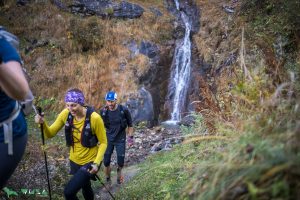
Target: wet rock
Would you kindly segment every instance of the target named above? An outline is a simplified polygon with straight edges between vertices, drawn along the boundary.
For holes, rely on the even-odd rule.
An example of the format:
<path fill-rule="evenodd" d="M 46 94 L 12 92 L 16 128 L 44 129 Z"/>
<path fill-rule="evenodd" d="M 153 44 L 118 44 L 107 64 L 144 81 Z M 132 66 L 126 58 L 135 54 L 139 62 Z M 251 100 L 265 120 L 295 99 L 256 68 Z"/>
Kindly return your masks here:
<path fill-rule="evenodd" d="M 166 0 L 166 2 L 168 9 L 171 13 L 177 17 L 177 20 L 175 21 L 181 21 L 180 18 L 180 12 L 184 12 L 188 17 L 190 21 L 191 25 L 191 33 L 193 34 L 198 32 L 200 27 L 200 12 L 198 8 L 193 0 L 180 1 L 179 6 L 179 10 L 177 10 L 176 6 L 173 0 Z M 181 26 L 184 27 L 184 26 L 185 25 Z"/>
<path fill-rule="evenodd" d="M 139 46 L 134 40 L 132 40 L 127 43 L 128 42 L 125 42 L 125 46 L 129 49 L 131 53 L 130 57 L 132 58 L 136 56 L 140 53 L 146 56 L 151 59 L 156 63 L 159 59 L 159 55 L 160 53 L 159 49 L 157 45 L 152 43 L 151 42 L 142 40 L 142 41 Z"/>
<path fill-rule="evenodd" d="M 191 23 L 191 33 L 193 34 L 198 32 L 200 28 L 200 12 L 197 6 L 193 0 L 188 0 L 186 1 L 182 1 L 180 4 L 180 9 L 188 16 Z"/>
<path fill-rule="evenodd" d="M 161 11 L 158 9 L 154 7 L 151 7 L 148 9 L 158 17 L 162 16 L 163 15 Z"/>
<path fill-rule="evenodd" d="M 143 40 L 140 45 L 139 50 L 140 53 L 145 55 L 149 57 L 151 59 L 159 55 L 159 49 L 157 45 L 153 44 L 150 42 L 145 41 Z"/>
<path fill-rule="evenodd" d="M 124 45 L 130 50 L 130 53 L 131 51 L 130 57 L 133 58 L 139 54 L 139 48 L 137 43 L 133 40 L 130 41 Z"/>
<path fill-rule="evenodd" d="M 56 6 L 64 11 L 68 11 L 68 7 L 64 4 L 60 1 L 62 0 L 52 0 L 53 4 L 56 5 Z"/>
<path fill-rule="evenodd" d="M 179 125 L 182 125 L 190 127 L 191 126 L 195 123 L 195 117 L 192 115 L 188 115 L 184 117 L 179 123 Z"/>
<path fill-rule="evenodd" d="M 175 28 L 173 33 L 173 37 L 177 39 L 179 39 L 184 38 L 185 32 L 185 26 L 184 24 L 179 22 L 175 22 L 174 24 Z"/>
<path fill-rule="evenodd" d="M 125 1 L 119 2 L 121 3 L 116 3 L 110 0 L 77 0 L 72 3 L 72 4 L 67 7 L 69 7 L 69 11 L 75 14 L 78 14 L 86 16 L 92 15 L 96 15 L 105 18 L 116 18 L 131 19 L 140 17 L 143 14 L 144 10 L 142 7 L 136 4 L 130 3 Z M 66 6 L 58 6 L 63 8 Z"/>
<path fill-rule="evenodd" d="M 163 150 L 172 150 L 170 149 L 174 146 L 171 144 L 171 140 L 167 140 L 164 144 L 163 146 Z"/>
<path fill-rule="evenodd" d="M 141 6 L 124 1 L 121 2 L 121 3 L 114 6 L 113 7 L 113 17 L 120 18 L 127 18 L 131 19 L 140 17 L 143 14 L 144 10 Z"/>
<path fill-rule="evenodd" d="M 172 129 L 170 130 L 159 126 L 151 128 L 143 128 L 135 131 L 134 138 L 134 143 L 131 147 L 127 146 L 126 154 L 125 159 L 126 165 L 130 165 L 138 163 L 144 160 L 148 155 L 153 154 L 160 151 L 167 151 L 172 149 L 174 145 L 182 142 L 183 138 L 179 129 Z M 116 159 L 115 155 L 113 159 Z"/>
<path fill-rule="evenodd" d="M 91 15 L 97 15 L 99 16 L 106 17 L 109 15 L 109 11 L 112 6 L 112 2 L 108 0 L 96 1 L 98 0 L 76 0 L 78 1 L 74 1 L 74 3 L 69 6 L 71 12 L 76 14 Z"/>
<path fill-rule="evenodd" d="M 130 111 L 134 124 L 136 124 L 143 121 L 147 121 L 148 124 L 146 124 L 150 127 L 152 126 L 153 118 L 153 110 L 152 97 L 150 93 L 144 88 L 141 88 L 138 92 L 137 96 L 133 97 L 130 97 L 128 101 L 127 100 L 126 105 Z"/>

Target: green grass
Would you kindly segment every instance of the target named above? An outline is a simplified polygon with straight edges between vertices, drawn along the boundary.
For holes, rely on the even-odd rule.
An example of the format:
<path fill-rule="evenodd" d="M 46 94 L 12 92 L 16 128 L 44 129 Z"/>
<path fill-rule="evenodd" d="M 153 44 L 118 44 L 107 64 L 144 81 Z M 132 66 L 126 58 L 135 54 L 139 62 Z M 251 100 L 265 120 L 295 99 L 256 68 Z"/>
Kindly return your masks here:
<path fill-rule="evenodd" d="M 291 178 L 300 174 L 300 154 L 287 150 L 285 141 L 275 137 L 266 137 L 254 132 L 250 132 L 235 139 L 225 140 L 220 140 L 212 139 L 204 140 L 202 136 L 197 136 L 198 140 L 193 140 L 191 143 L 179 145 L 169 152 L 161 152 L 148 158 L 146 162 L 140 165 L 140 172 L 129 184 L 125 186 L 117 196 L 118 199 L 204 199 L 202 200 L 228 198 L 233 195 L 242 199 L 259 199 L 265 197 L 269 199 L 275 198 L 282 199 L 295 199 L 296 189 L 300 185 L 293 186 Z M 240 190 L 245 191 L 240 194 L 236 192 Z"/>
<path fill-rule="evenodd" d="M 169 152 L 161 152 L 152 156 L 144 163 L 140 167 L 141 169 L 139 174 L 127 185 L 123 189 L 117 197 L 121 199 L 182 199 L 182 189 L 186 185 L 196 172 L 199 166 L 209 166 L 222 157 L 221 149 L 223 149 L 226 142 L 218 140 L 217 141 L 211 140 L 212 141 L 194 142 L 189 144 L 179 145 Z"/>

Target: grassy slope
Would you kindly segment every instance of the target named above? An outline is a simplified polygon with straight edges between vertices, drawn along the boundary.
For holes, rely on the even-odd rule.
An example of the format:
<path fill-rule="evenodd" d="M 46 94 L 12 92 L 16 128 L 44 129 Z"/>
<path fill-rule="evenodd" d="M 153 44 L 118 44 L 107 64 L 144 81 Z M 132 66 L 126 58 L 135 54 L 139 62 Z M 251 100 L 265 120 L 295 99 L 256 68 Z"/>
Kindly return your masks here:
<path fill-rule="evenodd" d="M 113 89 L 117 91 L 121 101 L 126 98 L 128 94 L 135 92 L 137 88 L 137 77 L 142 75 L 148 69 L 149 59 L 145 56 L 141 54 L 134 57 L 125 45 L 134 40 L 138 44 L 143 40 L 149 41 L 161 45 L 171 36 L 172 26 L 171 21 L 172 19 L 161 1 L 135 1 L 144 7 L 145 11 L 142 17 L 138 19 L 126 20 L 117 20 L 119 19 L 106 20 L 96 17 L 83 17 L 62 11 L 47 1 L 39 1 L 33 2 L 25 6 L 16 6 L 13 1 L 8 1 L 6 5 L 1 10 L 0 23 L 21 38 L 21 51 L 25 66 L 29 73 L 31 78 L 31 85 L 38 102 L 46 104 L 57 110 L 62 109 L 64 91 L 71 87 L 77 87 L 83 90 L 87 97 L 87 102 L 96 107 L 100 107 L 103 103 L 103 96 L 108 90 Z M 156 17 L 149 9 L 153 4 L 165 14 L 160 17 Z M 25 53 L 25 49 L 33 45 L 35 39 L 39 44 L 48 43 L 36 47 Z M 119 66 L 124 65 L 125 70 Z M 84 49 L 89 51 L 81 51 Z"/>
<path fill-rule="evenodd" d="M 249 1 L 245 4 L 235 5 L 238 14 L 230 16 L 224 13 L 221 8 L 225 1 L 197 1 L 202 8 L 202 26 L 199 34 L 194 37 L 197 46 L 207 62 L 212 63 L 212 68 L 216 69 L 229 53 L 237 51 L 239 55 L 238 62 L 223 71 L 221 76 L 214 77 L 219 89 L 216 98 L 222 111 L 217 119 L 211 119 L 216 127 L 216 131 L 210 135 L 205 134 L 206 126 L 200 113 L 195 127 L 182 129 L 191 138 L 186 140 L 185 144 L 177 146 L 173 151 L 161 153 L 149 158 L 147 162 L 141 165 L 141 173 L 119 193 L 118 198 L 123 199 L 239 199 L 299 199 L 300 178 L 299 131 L 299 65 L 299 15 L 296 11 L 300 5 L 295 1 L 284 2 L 266 1 Z M 275 45 L 282 45 L 283 54 L 277 55 Z M 231 42 L 225 41 L 220 36 L 226 32 Z M 284 43 L 278 42 L 278 38 L 283 38 Z M 244 27 L 244 35 L 241 34 Z M 241 54 L 240 49 L 245 50 Z"/>

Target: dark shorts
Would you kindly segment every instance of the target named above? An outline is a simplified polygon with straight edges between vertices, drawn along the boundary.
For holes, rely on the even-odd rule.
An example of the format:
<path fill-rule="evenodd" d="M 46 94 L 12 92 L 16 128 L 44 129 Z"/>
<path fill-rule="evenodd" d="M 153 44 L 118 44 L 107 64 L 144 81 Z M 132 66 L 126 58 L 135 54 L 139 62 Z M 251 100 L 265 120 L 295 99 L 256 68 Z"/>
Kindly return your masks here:
<path fill-rule="evenodd" d="M 125 138 L 123 141 L 123 139 L 116 142 L 114 142 L 108 141 L 108 145 L 104 156 L 104 166 L 107 167 L 110 165 L 111 159 L 112 154 L 114 150 L 114 148 L 116 148 L 117 158 L 117 162 L 119 167 L 123 167 L 124 166 L 125 154 L 126 145 L 125 144 Z"/>

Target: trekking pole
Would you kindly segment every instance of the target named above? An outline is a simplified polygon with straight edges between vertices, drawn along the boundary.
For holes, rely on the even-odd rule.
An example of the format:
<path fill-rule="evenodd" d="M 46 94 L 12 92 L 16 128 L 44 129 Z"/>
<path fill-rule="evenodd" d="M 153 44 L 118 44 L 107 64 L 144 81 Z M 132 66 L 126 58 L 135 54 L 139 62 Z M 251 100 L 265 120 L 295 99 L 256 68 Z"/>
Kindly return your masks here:
<path fill-rule="evenodd" d="M 115 198 L 110 191 L 101 180 L 99 176 L 96 174 L 94 174 L 95 176 L 103 186 L 108 192 L 112 199 L 115 200 Z M 102 163 L 102 161 L 99 166 L 99 169 L 101 167 Z M 91 166 L 88 168 L 90 169 L 93 167 Z"/>
<path fill-rule="evenodd" d="M 44 148 L 45 142 L 44 135 L 43 124 L 41 124 L 41 127 L 40 125 L 42 139 L 43 149 L 45 164 L 47 179 L 48 185 L 49 199 L 52 200 L 51 194 L 51 190 L 49 177 L 48 166 L 46 152 Z M 42 109 L 43 108 L 39 107 L 36 109 L 38 110 L 38 114 L 42 116 Z"/>
<path fill-rule="evenodd" d="M 103 186 L 108 192 L 112 199 L 115 200 L 115 198 L 110 191 L 101 180 L 97 174 L 95 174 L 95 176 Z"/>

